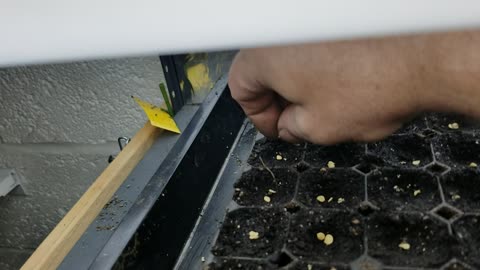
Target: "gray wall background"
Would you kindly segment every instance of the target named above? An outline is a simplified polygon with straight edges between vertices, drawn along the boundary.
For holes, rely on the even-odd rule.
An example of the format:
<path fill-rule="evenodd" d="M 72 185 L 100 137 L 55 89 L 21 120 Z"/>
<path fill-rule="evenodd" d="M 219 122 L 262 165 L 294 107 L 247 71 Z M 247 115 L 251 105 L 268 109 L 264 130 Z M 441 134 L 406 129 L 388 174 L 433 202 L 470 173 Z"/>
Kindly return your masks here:
<path fill-rule="evenodd" d="M 158 57 L 123 59 L 0 69 L 0 168 L 14 168 L 23 179 L 22 185 L 26 191 L 27 195 L 10 195 L 0 198 L 0 269 L 18 269 L 28 257 L 108 164 L 107 159 L 109 155 L 118 152 L 116 138 L 120 136 L 132 137 L 145 122 L 146 118 L 141 110 L 129 96 L 134 95 L 151 102 L 161 105 L 162 100 L 158 84 L 165 81 Z"/>

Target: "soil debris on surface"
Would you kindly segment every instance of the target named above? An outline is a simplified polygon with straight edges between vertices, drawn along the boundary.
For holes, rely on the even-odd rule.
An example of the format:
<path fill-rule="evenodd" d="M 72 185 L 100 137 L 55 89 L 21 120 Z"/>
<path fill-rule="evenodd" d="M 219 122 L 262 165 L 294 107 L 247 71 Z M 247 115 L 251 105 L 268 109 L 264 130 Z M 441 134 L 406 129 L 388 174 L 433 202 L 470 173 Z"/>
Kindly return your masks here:
<path fill-rule="evenodd" d="M 480 123 L 461 116 L 441 114 L 429 114 L 420 117 L 382 141 L 365 144 L 359 143 L 348 143 L 329 146 L 306 144 L 293 145 L 275 140 L 263 139 L 257 141 L 248 162 L 251 167 L 241 176 L 235 185 L 235 194 L 233 199 L 240 207 L 228 212 L 212 251 L 214 258 L 207 269 L 323 269 L 480 269 L 480 168 Z"/>

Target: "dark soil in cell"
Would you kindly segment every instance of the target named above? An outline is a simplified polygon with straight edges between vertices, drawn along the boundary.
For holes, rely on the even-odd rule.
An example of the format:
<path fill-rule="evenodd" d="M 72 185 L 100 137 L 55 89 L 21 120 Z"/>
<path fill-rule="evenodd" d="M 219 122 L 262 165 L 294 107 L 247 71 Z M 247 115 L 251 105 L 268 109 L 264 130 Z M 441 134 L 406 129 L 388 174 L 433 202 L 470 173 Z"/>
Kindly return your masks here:
<path fill-rule="evenodd" d="M 440 179 L 441 180 L 444 190 L 445 199 L 447 202 L 463 211 L 469 212 L 470 211 L 480 212 L 480 173 L 478 170 L 470 169 L 465 169 L 463 170 L 455 170 L 450 172 Z"/>
<path fill-rule="evenodd" d="M 455 253 L 454 251 L 458 245 L 453 237 L 449 235 L 447 225 L 425 214 L 412 212 L 405 212 L 401 213 L 378 213 L 367 220 L 367 234 L 369 251 L 369 255 L 389 266 L 406 266 L 418 268 L 425 267 L 438 267 L 450 260 Z"/>
<path fill-rule="evenodd" d="M 311 165 L 315 167 L 327 167 L 327 163 L 331 161 L 335 163 L 335 167 L 351 167 L 361 162 L 365 154 L 365 144 L 360 144 L 349 143 L 345 144 L 341 144 L 333 146 L 321 146 L 309 144 L 307 147 L 305 155 L 305 161 Z"/>
<path fill-rule="evenodd" d="M 478 268 L 480 268 L 480 216 L 476 215 L 466 215 L 454 222 L 453 226 L 453 230 L 454 234 L 459 241 L 461 246 L 461 250 L 459 256 L 461 260 L 473 265 Z"/>
<path fill-rule="evenodd" d="M 398 130 L 393 134 L 407 134 L 420 133 L 427 128 L 426 121 L 424 116 L 420 116 L 406 123 Z"/>
<path fill-rule="evenodd" d="M 428 115 L 427 120 L 428 126 L 433 129 L 443 132 L 467 132 L 476 131 L 480 130 L 480 123 L 478 120 L 460 115 L 444 114 L 433 114 L 429 116 Z M 455 126 L 454 125 L 449 127 L 449 124 L 453 124 L 458 123 L 458 129 L 454 129 L 450 128 Z"/>
<path fill-rule="evenodd" d="M 433 141 L 433 147 L 437 160 L 454 168 L 470 168 L 472 162 L 480 166 L 480 137 L 473 135 L 457 133 L 459 134 L 446 134 L 438 138 Z"/>
<path fill-rule="evenodd" d="M 463 264 L 459 262 L 452 262 L 452 263 L 447 265 L 443 270 L 472 270 L 472 268 Z"/>
<path fill-rule="evenodd" d="M 389 211 L 414 210 L 428 211 L 441 203 L 441 199 L 437 181 L 435 177 L 423 171 L 419 170 L 382 169 L 375 171 L 367 177 L 368 185 L 368 200 L 383 210 Z"/>
<path fill-rule="evenodd" d="M 364 249 L 363 237 L 364 233 L 363 228 L 363 221 L 358 215 L 343 211 L 321 210 L 301 210 L 292 217 L 287 243 L 287 249 L 302 260 L 312 261 L 331 264 L 340 263 L 347 263 L 357 258 L 363 253 Z M 327 245 L 316 237 L 319 232 L 332 235 L 334 240 L 331 245 Z"/>
<path fill-rule="evenodd" d="M 351 268 L 347 265 L 337 265 L 339 264 L 333 265 L 323 264 L 307 263 L 299 262 L 287 269 L 294 270 L 342 270 L 348 270 Z"/>
<path fill-rule="evenodd" d="M 272 140 L 264 138 L 256 142 L 254 148 L 250 157 L 248 161 L 249 164 L 255 167 L 263 167 L 262 161 L 268 167 L 285 167 L 293 165 L 301 161 L 303 157 L 305 145 L 301 144 L 294 145 L 278 140 Z"/>
<path fill-rule="evenodd" d="M 235 185 L 235 192 L 234 199 L 239 205 L 246 206 L 263 205 L 267 206 L 284 204 L 292 200 L 294 194 L 297 181 L 297 173 L 289 168 L 271 168 L 271 173 L 267 170 L 262 168 L 252 168 L 252 169 L 244 173 Z M 269 196 L 270 202 L 265 201 L 265 196 Z M 273 179 L 272 172 L 275 177 Z"/>
<path fill-rule="evenodd" d="M 224 222 L 216 243 L 212 251 L 215 256 L 237 256 L 244 257 L 265 258 L 277 251 L 281 250 L 285 239 L 288 221 L 285 211 L 281 209 L 272 208 L 268 209 L 242 208 L 229 213 Z M 258 239 L 250 239 L 249 232 L 258 232 Z"/>
<path fill-rule="evenodd" d="M 313 168 L 300 175 L 299 186 L 298 191 L 297 200 L 309 207 L 318 208 L 335 208 L 340 209 L 355 208 L 364 198 L 364 176 L 352 170 L 344 169 L 330 169 L 323 171 L 317 168 Z M 320 202 L 317 198 L 319 196 L 324 196 L 325 200 L 324 202 Z"/>
<path fill-rule="evenodd" d="M 262 260 L 250 260 L 230 259 L 218 259 L 218 262 L 210 264 L 203 269 L 206 270 L 271 270 L 278 269 L 273 266 Z"/>
<path fill-rule="evenodd" d="M 383 141 L 368 144 L 368 153 L 377 158 L 377 160 L 383 160 L 383 164 L 377 164 L 379 165 L 403 168 L 416 168 L 421 167 L 433 161 L 429 140 L 427 138 L 423 138 L 417 135 L 398 135 L 396 136 L 392 136 Z M 421 161 L 418 165 L 414 165 L 414 161 Z"/>

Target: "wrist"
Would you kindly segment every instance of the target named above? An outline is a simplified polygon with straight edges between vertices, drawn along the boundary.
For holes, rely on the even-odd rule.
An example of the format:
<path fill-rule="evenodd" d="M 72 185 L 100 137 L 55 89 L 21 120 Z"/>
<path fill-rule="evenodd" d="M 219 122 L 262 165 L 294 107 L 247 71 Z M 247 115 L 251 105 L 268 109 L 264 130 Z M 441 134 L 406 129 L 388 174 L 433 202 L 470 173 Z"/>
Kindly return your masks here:
<path fill-rule="evenodd" d="M 421 77 L 422 97 L 422 105 L 425 111 L 437 111 L 452 112 L 480 117 L 480 81 L 478 80 L 480 71 L 477 43 L 472 39 L 472 35 L 478 39 L 478 34 L 466 32 L 459 32 L 457 33 L 435 34 L 419 37 L 419 52 L 416 58 L 418 62 L 416 62 L 418 77 Z"/>

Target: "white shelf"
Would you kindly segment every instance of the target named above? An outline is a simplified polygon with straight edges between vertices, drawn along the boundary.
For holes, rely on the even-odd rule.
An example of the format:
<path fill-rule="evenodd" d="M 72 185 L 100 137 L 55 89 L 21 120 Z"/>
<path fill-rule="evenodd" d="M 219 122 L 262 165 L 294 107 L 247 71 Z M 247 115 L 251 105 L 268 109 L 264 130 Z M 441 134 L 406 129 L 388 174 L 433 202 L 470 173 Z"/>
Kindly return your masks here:
<path fill-rule="evenodd" d="M 134 1 L 97 1 L 91 0 L 75 1 L 53 0 L 20 0 L 16 1 L 2 1 L 0 5 L 0 66 L 68 61 L 98 58 L 155 54 L 168 54 L 184 52 L 227 49 L 256 46 L 383 35 L 480 27 L 480 0 L 453 1 L 449 0 L 393 1 L 372 0 L 356 1 L 328 1 L 324 0 L 306 1 L 251 0 L 239 1 L 212 0 L 194 1 L 177 0 L 163 1 L 138 0 Z"/>

